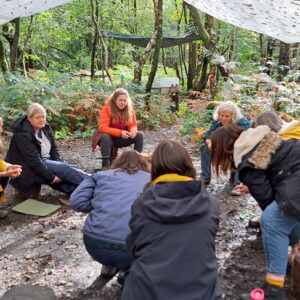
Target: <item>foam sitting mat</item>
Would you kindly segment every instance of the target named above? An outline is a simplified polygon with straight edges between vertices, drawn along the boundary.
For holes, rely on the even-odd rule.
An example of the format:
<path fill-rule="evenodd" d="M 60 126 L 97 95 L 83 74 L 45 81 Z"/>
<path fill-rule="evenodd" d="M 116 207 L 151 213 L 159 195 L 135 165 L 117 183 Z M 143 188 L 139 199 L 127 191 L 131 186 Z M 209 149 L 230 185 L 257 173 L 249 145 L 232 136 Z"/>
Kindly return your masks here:
<path fill-rule="evenodd" d="M 13 211 L 25 214 L 33 215 L 38 216 L 47 216 L 61 207 L 61 205 L 57 205 L 45 203 L 34 199 L 28 199 L 13 207 L 12 208 Z"/>

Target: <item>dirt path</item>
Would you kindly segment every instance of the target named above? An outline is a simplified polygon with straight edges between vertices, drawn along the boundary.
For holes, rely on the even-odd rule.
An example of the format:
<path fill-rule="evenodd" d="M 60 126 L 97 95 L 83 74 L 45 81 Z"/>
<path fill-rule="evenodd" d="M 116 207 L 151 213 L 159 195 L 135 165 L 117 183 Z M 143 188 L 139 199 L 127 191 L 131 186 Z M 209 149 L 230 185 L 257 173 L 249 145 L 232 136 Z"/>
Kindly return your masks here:
<path fill-rule="evenodd" d="M 12 212 L 7 219 L 0 221 L 1 231 L 0 266 L 0 296 L 10 287 L 22 283 L 45 285 L 52 287 L 58 299 L 97 300 L 95 299 L 112 300 L 119 299 L 121 291 L 115 277 L 108 281 L 99 276 L 101 265 L 93 261 L 85 251 L 82 241 L 81 229 L 85 218 L 85 214 L 72 211 L 68 206 L 62 206 L 59 210 L 47 217 L 36 217 L 19 214 Z M 260 286 L 264 276 L 264 269 L 263 254 L 261 249 L 255 250 L 251 246 L 257 235 L 257 230 L 246 228 L 250 216 L 260 211 L 250 196 L 233 197 L 229 195 L 230 188 L 227 184 L 227 178 L 218 182 L 214 180 L 208 188 L 218 199 L 220 206 L 221 214 L 220 229 L 217 236 L 217 254 L 219 265 L 219 273 L 223 288 L 224 299 L 238 299 L 239 293 L 251 290 L 251 288 Z M 65 160 L 91 173 L 96 168 L 100 167 L 99 153 L 91 153 L 90 139 L 76 139 L 72 141 L 60 142 L 61 152 Z M 145 152 L 151 152 L 159 141 L 164 137 L 179 140 L 178 128 L 175 126 L 169 129 L 162 128 L 159 132 L 148 132 L 145 137 L 146 141 Z M 43 186 L 40 199 L 48 203 L 59 204 L 58 199 L 61 194 Z M 196 146 L 186 145 L 196 165 L 199 171 L 199 151 Z M 17 203 L 13 195 L 12 189 L 8 187 L 8 209 Z"/>

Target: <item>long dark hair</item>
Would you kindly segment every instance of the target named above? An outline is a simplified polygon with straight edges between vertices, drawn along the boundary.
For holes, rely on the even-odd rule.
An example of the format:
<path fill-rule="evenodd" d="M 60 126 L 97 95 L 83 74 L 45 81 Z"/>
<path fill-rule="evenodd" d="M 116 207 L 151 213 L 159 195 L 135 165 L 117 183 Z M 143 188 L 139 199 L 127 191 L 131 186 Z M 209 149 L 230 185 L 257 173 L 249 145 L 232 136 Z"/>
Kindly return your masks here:
<path fill-rule="evenodd" d="M 234 165 L 233 155 L 234 145 L 235 142 L 243 131 L 243 129 L 235 124 L 231 124 L 229 125 L 223 126 L 214 131 L 211 138 L 212 149 L 211 154 L 211 165 L 217 176 L 221 173 L 225 174 L 226 172 L 235 168 Z"/>
<path fill-rule="evenodd" d="M 140 154 L 137 152 L 133 150 L 126 150 L 119 156 L 115 159 L 111 166 L 111 169 L 122 169 L 120 170 L 130 174 L 134 174 L 136 172 L 140 170 L 148 172 L 150 172 L 150 165 L 148 161 Z"/>
<path fill-rule="evenodd" d="M 171 173 L 175 173 L 179 175 L 188 176 L 194 179 L 196 178 L 196 171 L 194 167 L 190 156 L 185 148 L 179 143 L 175 141 L 171 140 L 162 140 L 156 148 L 154 152 L 152 157 L 151 168 L 151 179 L 153 180 L 158 177 L 165 174 Z"/>

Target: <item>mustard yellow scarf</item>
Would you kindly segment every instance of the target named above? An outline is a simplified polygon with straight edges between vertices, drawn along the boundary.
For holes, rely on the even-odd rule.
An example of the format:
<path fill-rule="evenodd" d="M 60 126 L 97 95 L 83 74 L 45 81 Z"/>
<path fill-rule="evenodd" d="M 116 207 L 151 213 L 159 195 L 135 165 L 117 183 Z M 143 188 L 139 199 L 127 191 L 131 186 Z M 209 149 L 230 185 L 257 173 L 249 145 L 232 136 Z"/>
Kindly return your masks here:
<path fill-rule="evenodd" d="M 169 182 L 186 181 L 190 181 L 194 180 L 193 178 L 186 176 L 179 175 L 175 173 L 168 173 L 170 174 L 165 174 L 158 177 L 153 180 L 150 185 L 154 185 L 160 182 Z"/>

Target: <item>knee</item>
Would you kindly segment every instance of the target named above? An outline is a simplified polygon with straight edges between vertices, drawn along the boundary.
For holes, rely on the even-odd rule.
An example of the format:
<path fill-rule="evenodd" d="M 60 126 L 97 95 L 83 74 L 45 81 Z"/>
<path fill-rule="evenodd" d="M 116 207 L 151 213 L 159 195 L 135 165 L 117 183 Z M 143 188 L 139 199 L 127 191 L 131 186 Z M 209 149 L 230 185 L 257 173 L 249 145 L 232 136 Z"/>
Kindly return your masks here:
<path fill-rule="evenodd" d="M 139 140 L 143 141 L 144 137 L 144 133 L 142 131 L 138 131 L 136 137 L 137 140 Z"/>
<path fill-rule="evenodd" d="M 112 137 L 108 134 L 105 133 L 101 135 L 100 144 L 108 144 L 112 142 Z"/>

